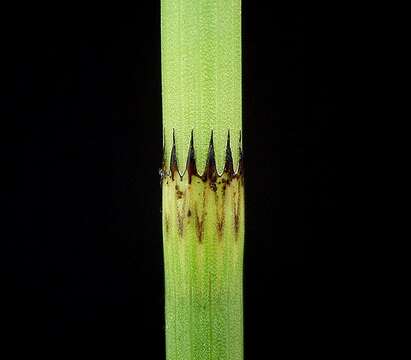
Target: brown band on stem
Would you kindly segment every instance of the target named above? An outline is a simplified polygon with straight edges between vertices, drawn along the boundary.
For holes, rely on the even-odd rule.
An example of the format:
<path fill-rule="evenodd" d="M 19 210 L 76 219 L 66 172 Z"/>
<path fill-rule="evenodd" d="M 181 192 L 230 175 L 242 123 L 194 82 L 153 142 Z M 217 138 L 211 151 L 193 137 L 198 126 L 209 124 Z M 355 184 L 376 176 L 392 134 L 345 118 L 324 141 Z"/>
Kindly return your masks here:
<path fill-rule="evenodd" d="M 217 171 L 215 157 L 213 134 L 213 130 L 211 133 L 209 147 L 206 164 L 203 174 L 201 176 L 197 170 L 194 143 L 193 131 L 192 129 L 186 164 L 186 167 L 183 173 L 180 173 L 178 166 L 175 137 L 175 132 L 173 128 L 173 142 L 171 154 L 169 170 L 166 169 L 166 160 L 163 146 L 163 156 L 162 169 L 160 169 L 161 181 L 168 176 L 174 180 L 177 175 L 182 179 L 187 171 L 189 184 L 191 184 L 194 175 L 203 181 L 209 180 L 211 188 L 214 192 L 216 180 L 226 174 L 227 174 L 227 184 L 234 178 L 242 178 L 244 171 L 242 146 L 241 145 L 241 133 L 240 131 L 239 150 L 240 155 L 237 172 L 235 172 L 234 167 L 230 141 L 230 131 L 228 130 L 227 134 L 226 155 L 223 173 L 220 176 Z"/>

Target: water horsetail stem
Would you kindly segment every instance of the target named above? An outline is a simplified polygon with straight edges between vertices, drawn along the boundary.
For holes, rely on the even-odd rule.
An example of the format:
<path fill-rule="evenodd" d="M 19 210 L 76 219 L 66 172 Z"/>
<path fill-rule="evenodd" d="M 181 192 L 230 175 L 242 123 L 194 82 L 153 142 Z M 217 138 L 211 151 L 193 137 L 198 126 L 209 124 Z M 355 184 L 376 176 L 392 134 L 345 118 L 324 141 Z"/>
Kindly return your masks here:
<path fill-rule="evenodd" d="M 167 360 L 243 360 L 243 319 L 242 288 L 244 232 L 244 189 L 241 132 L 241 0 L 161 0 L 161 13 L 163 104 L 163 149 L 162 188 L 163 244 L 165 269 L 166 341 Z"/>

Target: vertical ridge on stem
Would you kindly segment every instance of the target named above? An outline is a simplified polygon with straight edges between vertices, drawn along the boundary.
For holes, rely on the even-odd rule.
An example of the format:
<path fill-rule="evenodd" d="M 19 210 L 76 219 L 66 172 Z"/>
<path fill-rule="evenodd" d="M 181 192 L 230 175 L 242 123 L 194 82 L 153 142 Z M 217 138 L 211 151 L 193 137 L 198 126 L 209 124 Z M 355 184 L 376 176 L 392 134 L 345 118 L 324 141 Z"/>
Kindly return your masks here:
<path fill-rule="evenodd" d="M 233 143 L 238 143 L 242 124 L 241 87 L 241 0 L 161 0 L 161 35 L 163 122 L 165 135 L 164 146 L 167 158 L 171 157 L 172 141 L 172 134 L 175 129 L 177 153 L 176 157 L 179 168 L 183 167 L 189 147 L 189 142 L 192 130 L 196 139 L 195 146 L 198 169 L 204 169 L 207 160 L 208 142 L 211 131 L 214 131 L 214 142 L 216 154 L 216 164 L 219 174 L 223 171 L 225 155 L 225 146 L 227 129 L 231 131 Z M 237 148 L 233 148 L 233 162 L 237 164 L 240 156 Z"/>
<path fill-rule="evenodd" d="M 161 0 L 161 43 L 163 118 L 163 166 L 161 170 L 163 236 L 165 283 L 166 351 L 168 360 L 243 360 L 242 267 L 244 239 L 244 194 L 242 137 L 241 76 L 241 0 Z"/>

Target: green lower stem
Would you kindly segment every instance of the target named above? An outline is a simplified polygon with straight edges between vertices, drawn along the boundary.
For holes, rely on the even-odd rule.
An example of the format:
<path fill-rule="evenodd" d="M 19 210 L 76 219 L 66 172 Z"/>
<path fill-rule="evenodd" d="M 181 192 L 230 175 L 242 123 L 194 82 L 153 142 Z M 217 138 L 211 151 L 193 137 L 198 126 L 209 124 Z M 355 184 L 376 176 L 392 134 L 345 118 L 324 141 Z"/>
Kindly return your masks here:
<path fill-rule="evenodd" d="M 241 177 L 228 180 L 227 176 L 218 177 L 214 184 L 194 176 L 190 183 L 186 174 L 181 180 L 178 175 L 174 180 L 170 177 L 163 179 L 163 239 L 165 270 L 166 340 L 167 360 L 243 360 L 243 312 L 242 289 L 243 261 L 244 219 L 243 182 Z"/>

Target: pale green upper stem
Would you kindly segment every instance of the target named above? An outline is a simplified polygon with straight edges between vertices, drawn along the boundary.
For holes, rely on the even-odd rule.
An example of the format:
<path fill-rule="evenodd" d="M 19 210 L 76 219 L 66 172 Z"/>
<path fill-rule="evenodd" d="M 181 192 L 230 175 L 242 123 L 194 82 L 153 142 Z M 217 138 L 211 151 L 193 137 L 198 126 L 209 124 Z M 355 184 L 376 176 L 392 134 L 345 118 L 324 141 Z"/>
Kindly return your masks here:
<path fill-rule="evenodd" d="M 224 167 L 226 153 L 227 133 L 229 129 L 234 167 L 236 171 L 239 160 L 239 144 L 242 120 L 241 95 L 241 0 L 161 0 L 162 87 L 165 164 L 168 168 L 172 146 L 173 128 L 175 133 L 177 161 L 180 173 L 184 172 L 192 129 L 193 133 L 197 169 L 201 175 L 205 167 L 212 130 L 217 169 L 221 174 Z"/>

